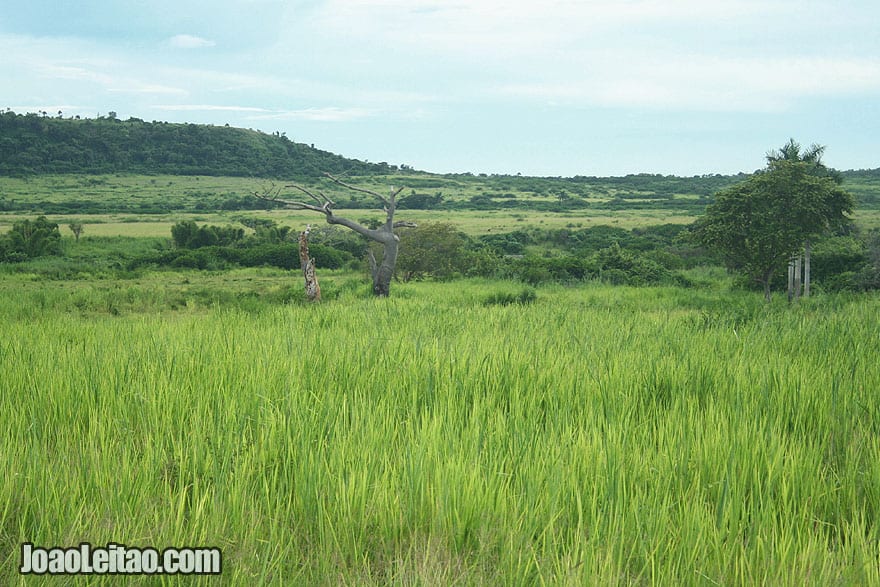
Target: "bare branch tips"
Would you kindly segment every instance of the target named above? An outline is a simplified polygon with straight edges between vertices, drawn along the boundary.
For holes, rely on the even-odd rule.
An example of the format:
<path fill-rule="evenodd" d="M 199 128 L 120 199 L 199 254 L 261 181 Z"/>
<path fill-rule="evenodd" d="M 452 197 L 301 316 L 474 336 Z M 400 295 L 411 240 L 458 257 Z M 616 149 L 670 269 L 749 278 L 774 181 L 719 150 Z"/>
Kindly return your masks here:
<path fill-rule="evenodd" d="M 351 185 L 341 180 L 326 171 L 324 175 L 334 182 L 342 186 L 357 192 L 365 193 L 376 197 L 384 204 L 386 208 L 391 205 L 396 197 L 405 187 L 401 187 L 393 190 L 390 196 L 385 196 L 372 190 Z"/>
<path fill-rule="evenodd" d="M 266 193 L 253 192 L 254 196 L 261 200 L 283 204 L 293 209 L 304 210 L 309 210 L 322 213 L 328 216 L 332 216 L 332 207 L 335 203 L 322 193 L 316 194 L 304 187 L 296 184 L 292 184 L 285 187 L 298 189 L 307 195 L 315 201 L 317 205 L 284 199 L 279 197 L 281 189 L 273 185 Z"/>

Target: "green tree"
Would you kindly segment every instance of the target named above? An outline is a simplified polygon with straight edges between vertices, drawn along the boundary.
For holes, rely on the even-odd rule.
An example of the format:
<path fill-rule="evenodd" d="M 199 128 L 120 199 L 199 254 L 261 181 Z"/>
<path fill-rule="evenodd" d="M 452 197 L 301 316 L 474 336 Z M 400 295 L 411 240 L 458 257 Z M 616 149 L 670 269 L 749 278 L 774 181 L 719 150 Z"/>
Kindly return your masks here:
<path fill-rule="evenodd" d="M 34 220 L 28 219 L 14 223 L 12 228 L 6 238 L 5 251 L 6 258 L 12 260 L 21 260 L 50 255 L 61 255 L 61 236 L 57 223 L 51 223 L 43 215 Z"/>
<path fill-rule="evenodd" d="M 401 251 L 397 260 L 396 274 L 404 281 L 428 275 L 441 279 L 449 279 L 456 273 L 464 273 L 468 268 L 469 263 L 467 247 L 467 237 L 452 224 L 440 222 L 423 224 L 400 234 Z"/>
<path fill-rule="evenodd" d="M 769 301 L 771 293 L 771 281 L 775 273 L 782 270 L 797 253 L 805 240 L 820 234 L 836 223 L 844 221 L 847 213 L 852 212 L 853 198 L 827 173 L 818 173 L 815 161 L 795 160 L 786 157 L 772 158 L 768 156 L 767 167 L 740 183 L 718 193 L 714 204 L 708 207 L 705 215 L 694 224 L 693 233 L 697 242 L 720 254 L 729 268 L 743 273 L 763 287 L 765 298 Z"/>

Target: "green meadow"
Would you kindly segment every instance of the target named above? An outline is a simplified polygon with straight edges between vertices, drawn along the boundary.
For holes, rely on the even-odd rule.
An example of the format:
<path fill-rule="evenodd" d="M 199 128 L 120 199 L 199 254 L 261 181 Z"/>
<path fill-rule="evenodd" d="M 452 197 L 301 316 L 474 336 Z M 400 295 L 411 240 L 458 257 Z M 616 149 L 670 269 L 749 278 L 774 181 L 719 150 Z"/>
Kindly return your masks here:
<path fill-rule="evenodd" d="M 27 274 L 6 275 L 0 285 L 0 408 L 5 417 L 0 435 L 0 580 L 5 584 L 59 584 L 59 578 L 17 577 L 21 542 L 60 545 L 123 543 L 129 546 L 213 545 L 223 550 L 223 576 L 198 579 L 204 584 L 374 585 L 630 585 L 867 585 L 880 583 L 880 372 L 877 295 L 822 295 L 790 306 L 781 299 L 765 305 L 758 294 L 733 290 L 722 276 L 703 289 L 614 287 L 592 282 L 573 287 L 541 286 L 519 304 L 503 305 L 523 288 L 517 283 L 483 279 L 395 284 L 391 299 L 372 299 L 364 276 L 335 271 L 323 274 L 324 302 L 304 304 L 296 272 L 253 270 L 159 273 L 125 279 L 47 281 Z M 177 584 L 168 576 L 125 578 L 131 584 Z M 75 584 L 117 584 L 119 577 L 93 577 Z"/>

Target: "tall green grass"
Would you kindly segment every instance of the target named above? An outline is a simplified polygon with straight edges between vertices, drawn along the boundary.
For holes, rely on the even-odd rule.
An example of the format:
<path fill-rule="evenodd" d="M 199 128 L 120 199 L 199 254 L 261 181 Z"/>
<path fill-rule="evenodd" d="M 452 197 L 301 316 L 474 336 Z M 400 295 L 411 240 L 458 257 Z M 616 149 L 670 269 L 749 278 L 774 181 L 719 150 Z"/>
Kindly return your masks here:
<path fill-rule="evenodd" d="M 544 288 L 532 305 L 485 305 L 486 296 L 507 286 L 485 281 L 401 285 L 387 301 L 348 292 L 318 306 L 265 304 L 255 311 L 219 302 L 195 312 L 75 312 L 50 295 L 40 312 L 24 311 L 34 292 L 10 293 L 0 307 L 0 413 L 4 414 L 0 437 L 0 582 L 15 584 L 20 543 L 220 546 L 224 553 L 223 584 L 698 584 L 880 584 L 880 334 L 877 297 L 823 297 L 796 306 L 764 305 L 752 294 L 655 288 Z M 141 577 L 132 583 L 171 584 L 170 578 Z"/>

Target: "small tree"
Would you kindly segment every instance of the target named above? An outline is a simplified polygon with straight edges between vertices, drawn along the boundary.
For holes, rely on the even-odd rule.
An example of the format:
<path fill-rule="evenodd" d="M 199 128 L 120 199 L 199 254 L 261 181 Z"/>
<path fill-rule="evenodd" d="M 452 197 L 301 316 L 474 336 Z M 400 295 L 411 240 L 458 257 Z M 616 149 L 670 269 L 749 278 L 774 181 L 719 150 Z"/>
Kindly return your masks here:
<path fill-rule="evenodd" d="M 14 259 L 26 259 L 49 255 L 61 255 L 61 237 L 57 223 L 51 223 L 43 215 L 32 221 L 28 219 L 15 223 L 7 236 L 8 241 L 7 256 L 11 254 Z"/>
<path fill-rule="evenodd" d="M 72 232 L 75 238 L 75 240 L 77 243 L 84 229 L 83 224 L 79 223 L 71 223 L 67 226 Z"/>
<path fill-rule="evenodd" d="M 324 214 L 328 223 L 346 227 L 373 241 L 380 243 L 383 249 L 381 261 L 377 263 L 374 254 L 370 250 L 369 255 L 373 285 L 373 292 L 376 296 L 387 297 L 390 292 L 390 285 L 396 265 L 400 238 L 393 230 L 402 227 L 416 227 L 414 223 L 394 221 L 394 216 L 396 211 L 397 197 L 404 188 L 392 188 L 388 196 L 384 196 L 374 191 L 350 185 L 328 173 L 324 175 L 335 183 L 353 191 L 369 194 L 379 199 L 385 213 L 385 221 L 376 228 L 370 228 L 347 218 L 336 215 L 333 210 L 334 202 L 321 192 L 315 192 L 297 184 L 286 185 L 307 195 L 314 203 L 295 201 L 279 198 L 278 189 L 268 194 L 253 193 L 257 197 L 267 201 L 280 203 L 297 210 L 309 210 Z"/>
<path fill-rule="evenodd" d="M 744 273 L 763 287 L 765 299 L 770 301 L 772 276 L 784 268 L 796 254 L 805 240 L 821 233 L 834 223 L 845 220 L 853 205 L 852 196 L 844 190 L 830 177 L 816 174 L 814 163 L 783 158 L 769 161 L 767 168 L 750 177 L 745 181 L 718 193 L 715 202 L 707 208 L 706 215 L 695 223 L 693 234 L 698 242 L 720 254 L 729 268 Z"/>

